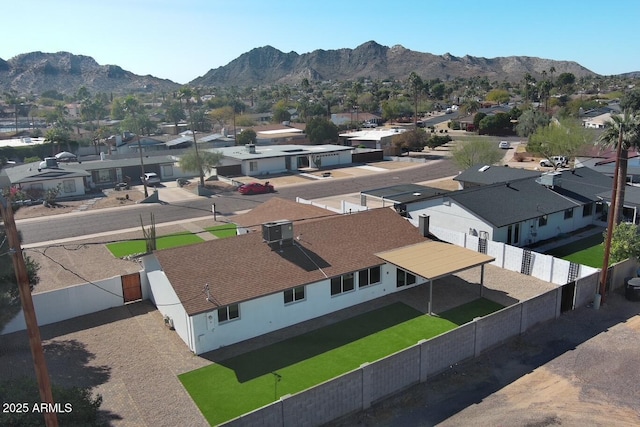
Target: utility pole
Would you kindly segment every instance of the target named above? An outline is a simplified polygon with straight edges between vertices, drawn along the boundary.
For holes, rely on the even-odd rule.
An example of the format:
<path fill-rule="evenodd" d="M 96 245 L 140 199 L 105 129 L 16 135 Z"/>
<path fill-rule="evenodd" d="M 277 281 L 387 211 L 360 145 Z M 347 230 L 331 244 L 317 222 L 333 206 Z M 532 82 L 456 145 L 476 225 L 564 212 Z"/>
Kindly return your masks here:
<path fill-rule="evenodd" d="M 623 129 L 621 125 L 620 129 L 618 143 L 616 150 L 616 157 L 611 202 L 608 214 L 608 220 L 604 251 L 603 264 L 601 272 L 599 288 L 600 302 L 603 305 L 606 301 L 606 288 L 612 238 L 614 228 L 617 224 L 617 219 L 618 213 L 622 208 L 619 204 L 623 202 L 620 199 L 620 190 L 618 187 L 618 183 L 620 159 L 622 151 L 623 139 Z"/>
<path fill-rule="evenodd" d="M 11 254 L 15 273 L 18 283 L 22 307 L 24 314 L 35 371 L 39 390 L 41 403 L 47 403 L 49 408 L 53 408 L 54 404 L 49 376 L 43 349 L 30 288 L 28 274 L 21 247 L 11 205 L 6 198 L 0 194 L 0 213 L 3 220 Z M 56 412 L 47 412 L 43 413 L 46 427 L 58 427 L 58 422 Z"/>

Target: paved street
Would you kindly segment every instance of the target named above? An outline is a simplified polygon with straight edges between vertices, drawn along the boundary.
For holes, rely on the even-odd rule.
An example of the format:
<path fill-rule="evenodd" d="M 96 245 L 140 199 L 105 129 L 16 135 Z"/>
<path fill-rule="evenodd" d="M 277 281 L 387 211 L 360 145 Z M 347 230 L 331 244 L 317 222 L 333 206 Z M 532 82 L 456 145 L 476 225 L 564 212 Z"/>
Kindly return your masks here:
<path fill-rule="evenodd" d="M 435 160 L 424 164 L 407 164 L 405 168 L 347 178 L 320 180 L 291 185 L 276 187 L 277 192 L 273 194 L 243 196 L 236 193 L 225 193 L 210 198 L 204 197 L 168 203 L 139 204 L 134 206 L 92 211 L 79 214 L 67 214 L 50 218 L 41 218 L 17 221 L 18 227 L 22 234 L 24 243 L 27 244 L 130 228 L 139 227 L 140 217 L 149 218 L 149 214 L 153 212 L 157 224 L 188 219 L 212 216 L 211 209 L 212 202 L 216 204 L 216 210 L 222 215 L 231 215 L 238 212 L 250 209 L 274 196 L 292 200 L 298 197 L 314 199 L 399 184 L 419 182 L 455 175 L 457 170 L 450 160 Z"/>

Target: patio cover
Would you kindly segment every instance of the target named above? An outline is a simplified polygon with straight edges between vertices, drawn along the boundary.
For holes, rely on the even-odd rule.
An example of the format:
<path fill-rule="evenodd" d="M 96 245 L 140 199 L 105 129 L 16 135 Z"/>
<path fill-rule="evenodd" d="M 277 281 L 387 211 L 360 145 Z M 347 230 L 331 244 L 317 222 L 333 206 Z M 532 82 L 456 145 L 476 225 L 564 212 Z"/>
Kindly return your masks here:
<path fill-rule="evenodd" d="M 376 256 L 411 273 L 429 280 L 430 284 L 429 313 L 431 315 L 432 289 L 432 281 L 465 270 L 492 262 L 496 258 L 451 244 L 433 241 L 429 241 L 392 250 L 378 253 Z M 482 293 L 484 268 L 482 268 L 480 284 Z"/>

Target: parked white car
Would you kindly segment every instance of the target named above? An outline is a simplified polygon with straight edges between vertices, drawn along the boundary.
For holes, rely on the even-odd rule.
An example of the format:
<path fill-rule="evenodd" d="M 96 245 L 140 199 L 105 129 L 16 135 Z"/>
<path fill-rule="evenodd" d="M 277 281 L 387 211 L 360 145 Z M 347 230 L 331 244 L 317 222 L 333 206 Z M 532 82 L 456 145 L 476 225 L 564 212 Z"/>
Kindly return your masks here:
<path fill-rule="evenodd" d="M 540 161 L 540 166 L 543 167 L 563 167 L 567 165 L 568 163 L 568 159 L 564 156 L 553 156 L 549 159 L 544 159 Z"/>
<path fill-rule="evenodd" d="M 510 146 L 510 142 L 506 141 L 500 141 L 499 146 L 500 149 L 508 149 L 512 146 Z"/>
<path fill-rule="evenodd" d="M 152 173 L 145 173 L 141 178 L 141 179 L 145 185 L 149 186 L 154 186 L 160 184 L 160 179 L 156 173 L 150 172 Z"/>

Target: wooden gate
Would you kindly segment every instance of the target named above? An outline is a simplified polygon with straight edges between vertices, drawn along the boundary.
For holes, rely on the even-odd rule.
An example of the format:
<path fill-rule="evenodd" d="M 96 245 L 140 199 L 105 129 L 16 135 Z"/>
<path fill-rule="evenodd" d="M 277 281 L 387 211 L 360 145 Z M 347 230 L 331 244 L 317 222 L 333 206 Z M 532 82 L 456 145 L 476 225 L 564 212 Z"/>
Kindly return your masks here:
<path fill-rule="evenodd" d="M 124 302 L 125 304 L 131 302 L 142 300 L 141 282 L 139 273 L 134 273 L 130 274 L 121 276 L 121 280 L 123 293 Z"/>

